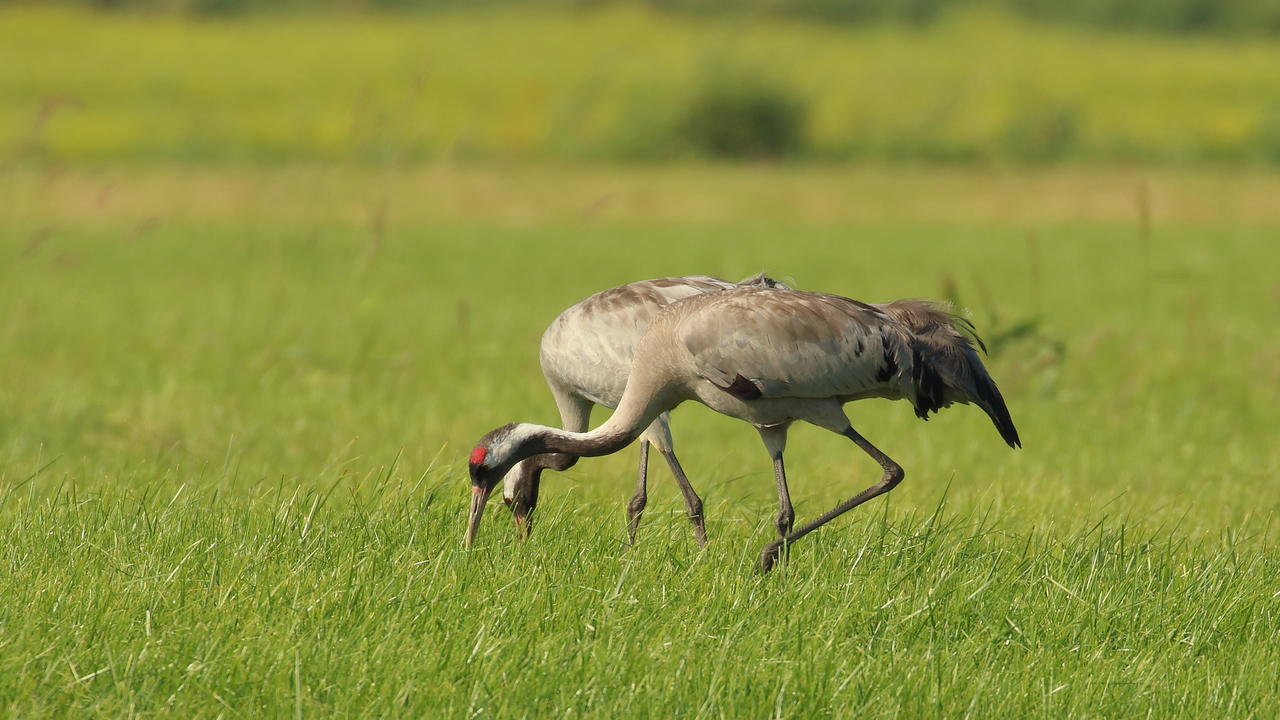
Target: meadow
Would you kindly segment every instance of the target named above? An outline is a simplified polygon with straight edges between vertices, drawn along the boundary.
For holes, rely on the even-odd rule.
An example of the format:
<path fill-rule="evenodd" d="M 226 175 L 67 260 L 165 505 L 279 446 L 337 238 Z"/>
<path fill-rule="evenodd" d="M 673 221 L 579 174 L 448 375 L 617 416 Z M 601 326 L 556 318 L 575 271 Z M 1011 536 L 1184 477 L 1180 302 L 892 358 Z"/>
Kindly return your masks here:
<path fill-rule="evenodd" d="M 1024 30 L 981 15 L 941 22 L 908 48 L 904 28 L 860 28 L 861 45 L 801 23 L 758 28 L 747 48 L 810 47 L 900 64 L 905 74 L 868 108 L 894 129 L 911 101 L 962 77 L 989 76 L 991 97 L 1050 76 L 1089 88 L 1090 117 L 1140 125 L 1133 157 L 1072 143 L 1066 165 L 1004 159 L 1004 121 L 993 119 L 989 163 L 840 163 L 840 102 L 862 103 L 863 83 L 843 95 L 795 81 L 812 98 L 806 162 L 709 163 L 692 156 L 621 164 L 611 135 L 548 129 L 553 105 L 593 69 L 578 62 L 636 32 L 663 36 L 654 65 L 617 61 L 602 92 L 660 79 L 696 83 L 686 59 L 721 27 L 634 11 L 339 21 L 305 15 L 205 21 L 19 7 L 0 10 L 0 169 L 0 707 L 5 717 L 1046 717 L 1276 717 L 1280 622 L 1280 342 L 1274 319 L 1280 309 L 1280 177 L 1269 164 L 1185 164 L 1177 158 L 1251 157 L 1280 53 L 1264 42 L 1105 36 L 1078 57 L 1084 81 L 1040 61 L 1086 38 L 1072 30 Z M 666 469 L 652 462 L 650 503 L 637 545 L 627 546 L 624 505 L 634 485 L 634 448 L 545 478 L 534 537 L 518 544 L 505 507 L 492 502 L 475 550 L 461 547 L 469 490 L 464 458 L 480 434 L 507 421 L 557 421 L 537 365 L 537 340 L 555 313 L 589 293 L 634 279 L 703 272 L 737 280 L 764 270 L 795 285 L 875 301 L 916 296 L 952 299 L 981 330 L 1025 449 L 1009 451 L 980 411 L 961 406 L 921 423 L 906 404 L 868 401 L 848 406 L 853 425 L 907 469 L 903 485 L 796 544 L 786 565 L 765 577 L 754 569 L 776 512 L 771 467 L 753 429 L 692 405 L 673 413 L 677 450 L 706 503 L 710 545 L 697 549 Z M 879 468 L 841 437 L 798 427 L 787 452 L 792 493 L 801 522 L 875 481 Z M 422 106 L 443 108 L 439 125 L 394 112 L 424 58 L 463 56 L 482 29 L 494 33 L 492 65 L 428 64 Z M 991 36 L 1031 53 L 1021 71 L 986 55 L 992 71 L 948 75 L 950 42 L 972 52 L 991 47 Z M 1236 152 L 1180 155 L 1213 137 L 1204 127 L 1246 128 Z M 269 63 L 239 51 L 272 47 Z M 933 139 L 976 126 L 957 121 Z"/>
<path fill-rule="evenodd" d="M 564 172 L 443 168 L 403 177 L 317 170 L 8 172 L 3 213 L 0 420 L 4 594 L 0 595 L 0 694 L 8 716 L 330 715 L 733 717 L 750 716 L 1269 716 L 1276 708 L 1273 674 L 1280 617 L 1276 532 L 1280 355 L 1275 338 L 1275 206 L 1223 216 L 1210 197 L 1233 186 L 1210 175 L 1043 171 L 1023 175 L 894 171 L 759 168 L 754 177 L 716 167 Z M 692 406 L 675 413 L 678 449 L 708 504 L 710 547 L 696 550 L 666 471 L 655 465 L 653 498 L 638 546 L 626 548 L 623 505 L 631 486 L 635 451 L 588 462 L 547 482 L 535 537 L 518 546 L 501 504 L 492 505 L 476 551 L 460 548 L 468 489 L 463 457 L 476 436 L 508 420 L 556 420 L 536 366 L 536 339 L 556 311 L 589 292 L 633 278 L 702 271 L 735 278 L 761 270 L 861 299 L 955 295 L 993 343 L 990 365 L 1007 396 L 1027 449 L 1010 452 L 976 409 L 953 409 L 923 425 L 905 405 L 864 401 L 849 408 L 856 426 L 907 467 L 907 481 L 887 497 L 801 542 L 787 567 L 764 578 L 752 568 L 773 527 L 771 469 L 752 429 Z M 799 515 L 807 518 L 876 478 L 876 468 L 845 441 L 815 429 L 796 431 L 789 461 Z M 519 207 L 521 180 L 560 192 L 541 214 Z M 475 212 L 470 202 L 495 186 L 509 189 L 507 213 Z M 389 188 L 439 189 L 425 211 Z M 915 202 L 934 209 L 930 217 L 904 214 Z M 1271 179 L 1238 180 L 1264 194 Z"/>

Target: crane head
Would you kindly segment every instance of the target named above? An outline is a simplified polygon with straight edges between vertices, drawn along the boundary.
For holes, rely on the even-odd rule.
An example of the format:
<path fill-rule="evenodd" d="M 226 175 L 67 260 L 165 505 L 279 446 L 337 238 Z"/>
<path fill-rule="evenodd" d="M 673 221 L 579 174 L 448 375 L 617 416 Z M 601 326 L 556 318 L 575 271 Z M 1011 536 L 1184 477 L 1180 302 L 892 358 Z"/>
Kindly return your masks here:
<path fill-rule="evenodd" d="M 484 508 L 493 490 L 520 461 L 542 450 L 544 444 L 538 432 L 539 426 L 509 424 L 491 431 L 481 438 L 471 452 L 468 465 L 472 488 L 472 495 L 465 544 L 467 548 L 471 547 L 478 529 Z M 517 527 L 529 519 L 533 503 L 523 504 L 512 502 L 513 510 L 524 515 L 517 514 Z"/>

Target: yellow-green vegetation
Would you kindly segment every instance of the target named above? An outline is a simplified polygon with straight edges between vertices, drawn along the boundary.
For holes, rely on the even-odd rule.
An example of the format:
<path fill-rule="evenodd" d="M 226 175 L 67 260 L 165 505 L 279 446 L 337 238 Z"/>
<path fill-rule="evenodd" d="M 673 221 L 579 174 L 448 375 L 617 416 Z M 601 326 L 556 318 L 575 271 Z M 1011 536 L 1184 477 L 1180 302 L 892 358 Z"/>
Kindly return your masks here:
<path fill-rule="evenodd" d="M 947 16 L 923 28 L 824 26 L 769 17 L 720 18 L 666 15 L 627 7 L 561 12 L 513 9 L 409 15 L 253 15 L 240 21 L 13 6 L 0 9 L 0 149 L 15 160 L 104 161 L 129 160 L 278 162 L 284 160 L 386 162 L 466 157 L 636 159 L 711 154 L 1030 162 L 1070 159 L 1276 160 L 1280 152 L 1280 47 L 1268 39 L 1123 35 L 1037 25 L 978 10 Z M 725 150 L 704 139 L 706 124 L 732 131 L 747 128 L 747 140 Z"/>
<path fill-rule="evenodd" d="M 426 167 L 410 173 L 325 168 L 25 170 L 0 173 L 0 578 L 0 706 L 12 717 L 306 716 L 527 717 L 1266 717 L 1277 707 L 1280 444 L 1276 207 L 1248 204 L 1271 191 L 1267 176 L 1040 171 L 1033 174 L 706 168 L 556 169 Z M 546 478 L 535 537 L 518 546 L 504 508 L 495 501 L 475 551 L 460 548 L 468 490 L 464 456 L 479 434 L 508 420 L 556 421 L 535 361 L 539 332 L 560 309 L 596 289 L 637 278 L 698 271 L 739 278 L 764 268 L 801 285 L 874 299 L 956 295 L 992 344 L 991 362 L 1026 444 L 1010 452 L 977 409 L 956 407 L 922 424 L 905 404 L 869 401 L 849 406 L 855 425 L 908 469 L 903 486 L 798 544 L 787 567 L 763 578 L 752 566 L 771 533 L 775 499 L 769 464 L 751 428 L 692 406 L 673 414 L 678 446 L 691 477 L 708 502 L 710 547 L 695 548 L 666 470 L 654 465 L 652 499 L 637 547 L 625 548 L 624 502 L 633 484 L 634 450 Z M 808 427 L 794 433 L 789 462 L 799 517 L 808 518 L 877 478 L 877 468 L 843 439 Z"/>

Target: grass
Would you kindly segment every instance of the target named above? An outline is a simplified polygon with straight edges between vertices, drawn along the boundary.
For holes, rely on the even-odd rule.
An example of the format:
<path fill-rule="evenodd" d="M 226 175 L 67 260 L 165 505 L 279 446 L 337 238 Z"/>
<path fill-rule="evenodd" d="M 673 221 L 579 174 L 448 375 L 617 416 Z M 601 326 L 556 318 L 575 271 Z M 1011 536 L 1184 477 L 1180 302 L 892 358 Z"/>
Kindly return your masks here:
<path fill-rule="evenodd" d="M 1063 170 L 1025 174 L 958 170 L 456 168 L 407 170 L 202 168 L 10 169 L 0 179 L 8 203 L 0 207 L 0 566 L 0 704 L 8 716 L 859 717 L 1041 716 L 1265 717 L 1275 712 L 1280 560 L 1276 538 L 1280 356 L 1275 342 L 1277 227 L 1266 175 Z M 701 271 L 736 278 L 762 270 L 867 300 L 957 294 L 989 337 L 1005 336 L 990 360 L 1027 447 L 1011 453 L 977 410 L 961 407 L 921 424 L 904 404 L 865 402 L 849 406 L 855 425 L 908 469 L 902 487 L 798 544 L 786 569 L 763 578 L 752 567 L 772 531 L 772 473 L 751 429 L 692 406 L 673 420 L 681 457 L 708 504 L 710 547 L 695 549 L 674 487 L 658 464 L 640 544 L 626 548 L 623 504 L 632 484 L 633 450 L 549 478 L 534 539 L 520 546 L 495 502 L 475 552 L 460 549 L 468 489 L 462 457 L 479 434 L 508 420 L 556 420 L 536 366 L 536 338 L 555 312 L 591 291 L 634 278 Z M 877 478 L 875 465 L 830 433 L 797 429 L 788 463 L 800 520 Z"/>
<path fill-rule="evenodd" d="M 1039 163 L 1063 160 L 1274 161 L 1280 157 L 1280 50 L 1267 38 L 1156 37 L 1041 26 L 975 10 L 947 17 L 925 29 L 902 27 L 829 27 L 768 17 L 725 20 L 664 15 L 621 6 L 567 13 L 513 9 L 417 15 L 265 15 L 234 21 L 20 6 L 0 7 L 0 154 L 22 161 L 111 163 L 121 161 L 255 163 L 354 161 L 377 164 L 445 158 L 612 160 L 678 156 L 688 151 L 687 114 L 716 96 L 717 83 L 742 75 L 781 89 L 804 110 L 799 135 L 780 144 L 812 157 Z M 757 100 L 777 102 L 768 91 Z"/>

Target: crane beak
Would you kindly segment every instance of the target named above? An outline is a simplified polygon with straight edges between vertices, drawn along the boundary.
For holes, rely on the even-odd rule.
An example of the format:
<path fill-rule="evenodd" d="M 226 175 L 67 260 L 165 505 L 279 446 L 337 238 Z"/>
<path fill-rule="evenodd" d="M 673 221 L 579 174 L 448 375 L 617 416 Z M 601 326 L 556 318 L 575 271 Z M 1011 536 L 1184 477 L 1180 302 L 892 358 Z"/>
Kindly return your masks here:
<path fill-rule="evenodd" d="M 471 549 L 480 523 L 485 505 L 492 491 L 492 487 L 473 485 L 468 524 L 465 539 L 465 549 Z"/>

